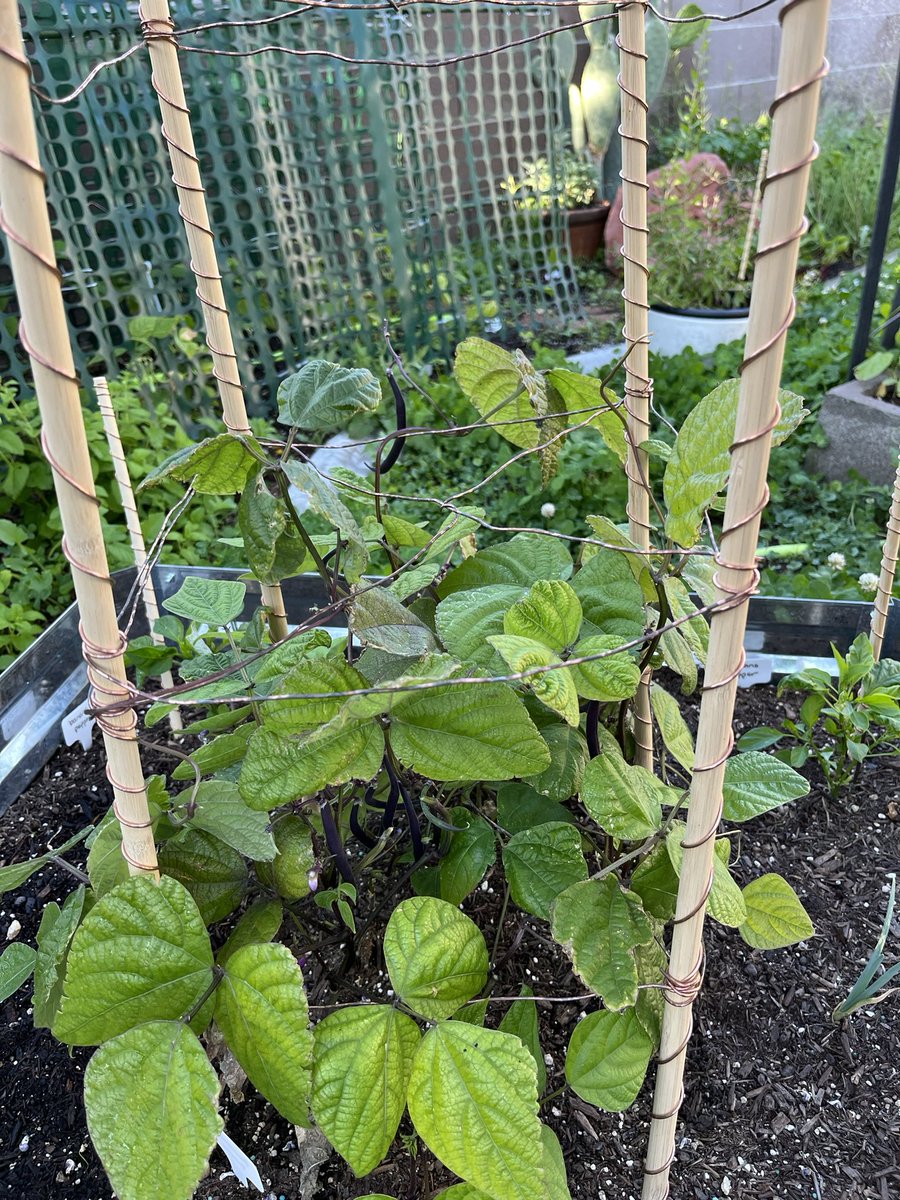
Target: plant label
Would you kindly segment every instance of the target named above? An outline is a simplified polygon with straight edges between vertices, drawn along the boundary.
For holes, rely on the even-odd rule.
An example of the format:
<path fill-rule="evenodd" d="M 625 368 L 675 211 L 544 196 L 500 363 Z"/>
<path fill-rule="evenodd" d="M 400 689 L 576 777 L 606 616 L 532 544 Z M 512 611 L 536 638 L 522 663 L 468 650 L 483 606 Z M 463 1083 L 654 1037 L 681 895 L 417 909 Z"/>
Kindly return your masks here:
<path fill-rule="evenodd" d="M 745 664 L 738 677 L 738 686 L 744 688 L 759 684 L 767 683 L 771 681 L 773 673 L 773 664 L 771 656 L 763 654 L 748 654 Z"/>
<path fill-rule="evenodd" d="M 85 709 L 75 709 L 64 718 L 61 726 L 64 740 L 68 747 L 79 741 L 85 751 L 91 747 L 93 729 L 95 721 Z"/>

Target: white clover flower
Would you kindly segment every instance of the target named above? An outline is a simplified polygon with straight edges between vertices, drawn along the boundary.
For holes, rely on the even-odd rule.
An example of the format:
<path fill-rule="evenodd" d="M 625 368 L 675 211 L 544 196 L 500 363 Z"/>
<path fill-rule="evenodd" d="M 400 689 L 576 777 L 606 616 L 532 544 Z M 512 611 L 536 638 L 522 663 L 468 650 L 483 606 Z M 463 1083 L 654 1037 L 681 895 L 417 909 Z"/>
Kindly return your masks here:
<path fill-rule="evenodd" d="M 858 585 L 863 591 L 870 592 L 876 592 L 878 585 L 879 577 L 872 572 L 866 572 L 859 576 L 858 581 Z"/>
<path fill-rule="evenodd" d="M 827 556 L 827 565 L 836 571 L 844 570 L 846 566 L 846 560 L 844 555 L 839 552 L 833 552 Z"/>
<path fill-rule="evenodd" d="M 556 513 L 556 505 L 550 502 L 546 502 L 541 507 L 540 511 L 543 518 L 547 520 L 552 519 Z"/>

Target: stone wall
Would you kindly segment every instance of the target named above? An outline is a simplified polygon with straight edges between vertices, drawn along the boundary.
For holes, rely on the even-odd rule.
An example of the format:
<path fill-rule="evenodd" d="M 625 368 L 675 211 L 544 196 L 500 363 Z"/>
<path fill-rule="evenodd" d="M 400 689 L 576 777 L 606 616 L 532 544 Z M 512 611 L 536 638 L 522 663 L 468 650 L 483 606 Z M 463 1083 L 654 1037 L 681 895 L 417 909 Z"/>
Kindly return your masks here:
<path fill-rule="evenodd" d="M 832 68 L 824 93 L 825 105 L 838 105 L 863 111 L 884 112 L 889 108 L 900 49 L 900 0 L 832 0 L 827 54 Z M 704 73 L 714 114 L 753 120 L 771 103 L 777 70 L 779 37 L 777 13 L 782 5 L 775 4 L 758 12 L 748 12 L 759 0 L 719 0 L 704 7 L 721 14 L 748 13 L 733 23 L 716 23 L 710 28 Z M 678 85 L 673 77 L 667 90 L 674 96 Z"/>

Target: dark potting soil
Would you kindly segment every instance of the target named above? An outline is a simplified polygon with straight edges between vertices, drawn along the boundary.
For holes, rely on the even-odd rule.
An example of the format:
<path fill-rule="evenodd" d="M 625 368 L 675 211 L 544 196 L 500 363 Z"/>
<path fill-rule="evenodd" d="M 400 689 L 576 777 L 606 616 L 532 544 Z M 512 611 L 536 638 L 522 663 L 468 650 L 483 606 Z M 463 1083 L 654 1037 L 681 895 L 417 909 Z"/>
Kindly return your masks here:
<path fill-rule="evenodd" d="M 750 949 L 735 932 L 707 924 L 708 965 L 690 1050 L 671 1194 L 675 1200 L 788 1197 L 799 1200 L 897 1200 L 900 1191 L 900 994 L 835 1026 L 830 1011 L 847 994 L 878 937 L 886 903 L 886 875 L 900 869 L 900 764 L 884 759 L 866 768 L 851 795 L 829 802 L 815 776 L 809 798 L 743 826 L 731 840 L 740 881 L 772 870 L 783 874 L 797 890 L 816 924 L 816 937 L 799 947 L 764 953 Z M 32 1029 L 27 986 L 5 1003 L 0 1040 L 0 1193 L 30 1200 L 108 1200 L 113 1194 L 87 1136 L 81 1091 L 89 1050 L 66 1051 L 45 1031 Z M 247 1085 L 242 1103 L 222 1095 L 226 1131 L 258 1163 L 269 1200 L 351 1200 L 376 1190 L 404 1200 L 426 1200 L 451 1180 L 422 1146 L 413 1159 L 399 1138 L 383 1166 L 359 1182 L 335 1154 L 322 1163 L 315 1191 L 301 1181 L 316 1152 Z M 542 1115 L 561 1137 L 573 1200 L 637 1200 L 651 1098 L 648 1086 L 632 1110 L 623 1114 L 602 1113 L 567 1091 L 543 1105 Z M 111 800 L 98 747 L 86 754 L 79 747 L 59 752 L 30 789 L 0 819 L 0 855 L 4 863 L 35 855 L 103 814 Z M 576 995 L 584 992 L 541 922 L 511 910 L 500 933 L 496 995 L 515 995 L 524 980 L 542 997 Z M 305 970 L 313 1006 L 352 1000 L 378 988 L 380 929 L 373 923 L 373 936 L 342 976 L 329 982 L 340 961 L 309 956 Z M 33 942 L 42 907 L 50 899 L 61 901 L 74 881 L 64 871 L 50 866 L 0 902 L 0 940 L 19 921 L 18 937 Z M 566 1044 L 584 1003 L 540 1004 L 540 1024 L 550 1092 L 562 1086 Z M 256 1194 L 238 1186 L 221 1151 L 214 1151 L 209 1177 L 197 1189 L 198 1200 L 231 1200 Z M 737 719 L 740 727 L 774 723 L 782 706 L 769 688 L 739 693 Z M 464 905 L 492 944 L 501 905 L 491 875 Z M 898 958 L 900 922 L 895 922 L 888 944 L 888 962 Z M 172 762 L 145 752 L 147 771 L 168 769 Z M 497 1024 L 506 1005 L 490 1007 L 488 1024 Z"/>

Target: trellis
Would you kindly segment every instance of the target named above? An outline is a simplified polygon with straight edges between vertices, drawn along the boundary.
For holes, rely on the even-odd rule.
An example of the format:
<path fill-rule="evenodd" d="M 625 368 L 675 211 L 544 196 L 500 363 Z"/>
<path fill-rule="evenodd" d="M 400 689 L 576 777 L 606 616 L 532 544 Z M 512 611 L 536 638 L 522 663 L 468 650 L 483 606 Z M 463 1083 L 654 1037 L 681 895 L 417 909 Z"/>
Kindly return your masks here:
<path fill-rule="evenodd" d="M 759 248 L 723 532 L 717 554 L 717 595 L 706 674 L 671 958 L 665 981 L 666 1004 L 658 1078 L 643 1196 L 647 1200 L 666 1196 L 693 1004 L 702 982 L 702 926 L 712 879 L 713 847 L 721 816 L 723 768 L 733 746 L 731 727 L 748 600 L 758 581 L 756 558 L 759 519 L 768 499 L 766 477 L 771 433 L 778 419 L 777 389 L 786 334 L 794 315 L 791 291 L 803 218 L 808 171 L 815 154 L 814 133 L 829 0 L 786 0 L 781 12 L 784 31 L 770 154 L 763 196 Z M 0 81 L 11 102 L 0 108 L 0 192 L 4 201 L 3 220 L 24 323 L 19 333 L 33 370 L 45 428 L 45 450 L 52 465 L 83 624 L 82 631 L 95 702 L 101 707 L 128 697 L 121 655 L 123 639 L 117 628 L 78 398 L 78 380 L 68 339 L 34 130 L 29 114 L 28 62 L 21 49 L 15 0 L 0 0 Z M 641 60 L 645 0 L 622 4 L 623 120 L 626 248 L 626 340 L 629 344 L 629 510 L 634 540 L 647 553 L 652 528 L 647 500 L 648 461 L 640 449 L 652 391 L 646 365 L 646 167 Z M 101 719 L 126 853 L 132 871 L 154 872 L 155 858 L 131 712 Z M 883 608 L 891 592 L 900 522 L 895 491 L 879 596 Z M 158 61 L 165 45 L 165 0 L 144 0 L 150 35 L 161 38 L 153 52 Z M 285 211 L 277 217 L 300 242 L 314 233 Z M 218 268 L 194 261 L 202 289 Z M 873 631 L 876 646 L 884 613 L 879 606 Z M 226 410 L 226 422 L 236 430 L 244 427 Z M 182 198 L 198 185 L 181 180 Z"/>
<path fill-rule="evenodd" d="M 565 321 L 580 311 L 563 213 L 555 206 L 544 223 L 521 211 L 499 183 L 537 155 L 549 155 L 552 189 L 565 130 L 565 96 L 552 39 L 460 63 L 432 75 L 399 64 L 407 60 L 459 56 L 547 30 L 558 20 L 551 8 L 485 8 L 471 2 L 446 10 L 422 5 L 403 12 L 317 9 L 281 26 L 245 23 L 285 11 L 275 0 L 237 0 L 222 14 L 232 23 L 192 35 L 191 44 L 217 53 L 182 56 L 188 103 L 211 118 L 194 130 L 214 226 L 221 240 L 227 298 L 250 407 L 256 412 L 282 375 L 316 352 L 355 357 L 380 352 L 383 321 L 390 321 L 399 346 L 447 354 L 472 323 Z M 71 107 L 50 102 L 67 96 L 98 60 L 124 52 L 136 43 L 135 5 L 125 1 L 39 0 L 25 7 L 24 36 L 36 84 L 49 98 L 35 105 L 39 141 L 48 148 L 47 172 L 52 221 L 78 369 L 110 373 L 131 348 L 127 320 L 137 314 L 200 316 L 189 273 L 187 246 L 169 180 L 167 150 L 154 114 L 147 57 L 135 54 L 105 70 Z M 0 251 L 0 376 L 26 381 L 28 366 L 15 338 L 15 301 L 7 261 Z M 383 59 L 392 65 L 368 65 L 258 51 L 275 39 L 293 52 L 325 47 L 350 59 Z M 208 22 L 211 7 L 200 0 L 175 0 L 172 14 L 181 29 Z M 175 366 L 175 352 L 163 341 L 157 349 L 165 366 Z"/>

